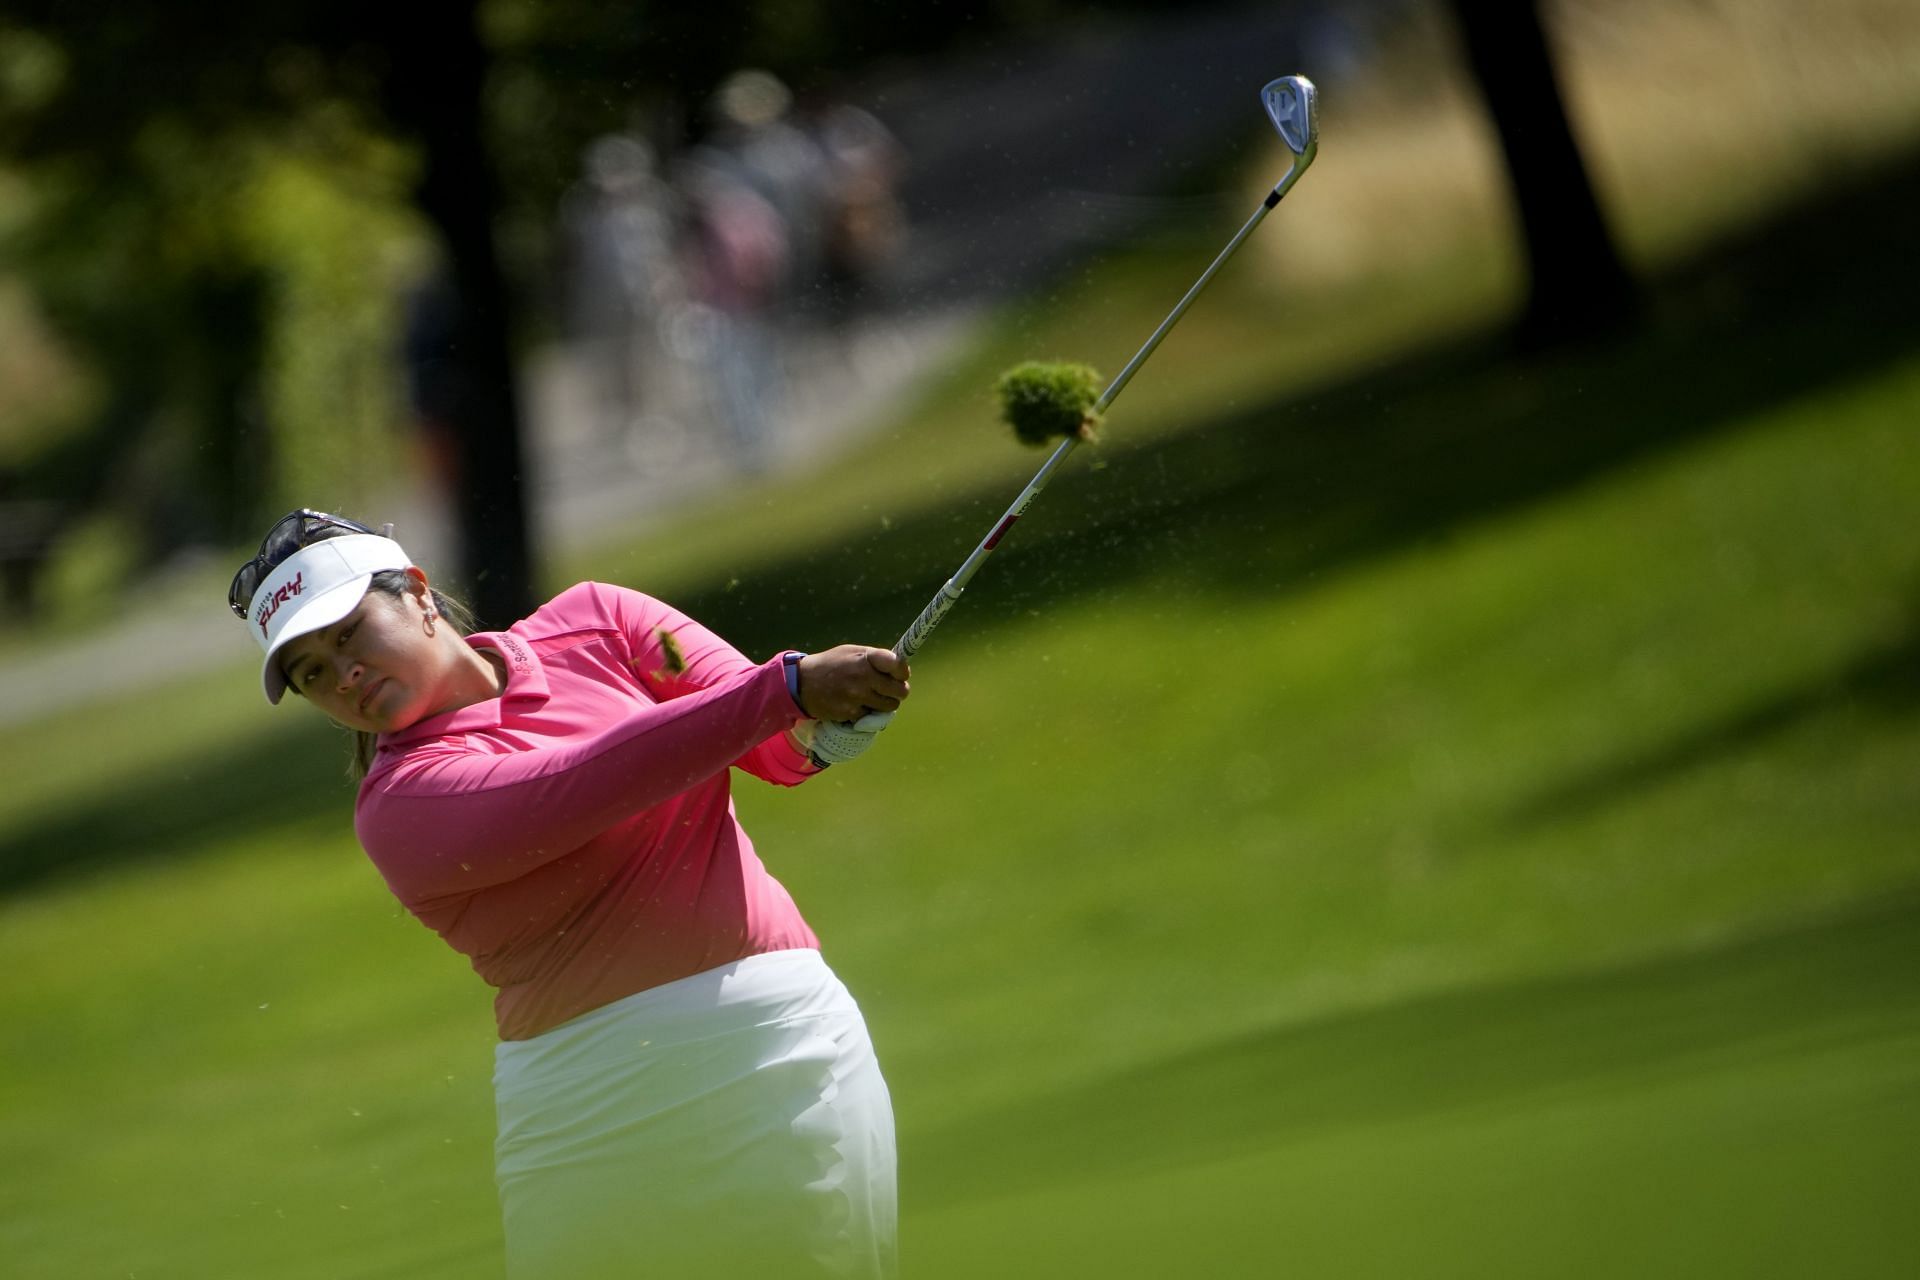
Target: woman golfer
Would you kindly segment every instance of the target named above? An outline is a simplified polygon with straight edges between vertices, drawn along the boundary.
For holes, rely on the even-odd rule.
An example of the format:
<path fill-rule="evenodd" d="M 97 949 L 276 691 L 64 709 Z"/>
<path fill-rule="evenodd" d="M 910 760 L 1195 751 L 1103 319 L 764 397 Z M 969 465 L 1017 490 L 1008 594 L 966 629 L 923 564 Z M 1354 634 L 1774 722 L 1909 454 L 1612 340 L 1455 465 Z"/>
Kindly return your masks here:
<path fill-rule="evenodd" d="M 908 693 L 906 665 L 885 649 L 851 645 L 753 663 L 686 615 L 633 590 L 589 582 L 572 587 L 505 631 L 466 635 L 457 612 L 391 537 L 338 517 L 302 510 L 279 521 L 231 584 L 230 601 L 266 654 L 261 676 L 269 703 L 290 689 L 359 736 L 363 769 L 354 818 L 361 843 L 395 895 L 496 988 L 497 1173 L 510 1277 L 894 1275 L 895 1153 L 890 1101 L 857 1005 L 819 956 L 816 938 L 736 821 L 728 793 L 731 767 L 786 786 L 858 754 Z"/>

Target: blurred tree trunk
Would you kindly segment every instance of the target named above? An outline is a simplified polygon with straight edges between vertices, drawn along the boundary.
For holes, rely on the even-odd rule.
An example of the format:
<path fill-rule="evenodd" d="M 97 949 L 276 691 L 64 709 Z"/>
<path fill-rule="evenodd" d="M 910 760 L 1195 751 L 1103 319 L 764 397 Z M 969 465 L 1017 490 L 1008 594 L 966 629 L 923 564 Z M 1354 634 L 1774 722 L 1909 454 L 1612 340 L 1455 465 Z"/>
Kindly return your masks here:
<path fill-rule="evenodd" d="M 1636 291 L 1607 227 L 1571 127 L 1537 0 L 1450 0 L 1471 68 L 1498 134 L 1522 230 L 1529 273 L 1529 297 L 1520 335 L 1525 346 L 1536 347 L 1592 336 L 1626 326 L 1636 311 Z"/>
<path fill-rule="evenodd" d="M 209 274 L 193 291 L 193 334 L 201 336 L 206 385 L 192 460 L 195 491 L 212 526 L 182 530 L 155 550 L 163 553 L 184 542 L 209 541 L 222 546 L 246 542 L 281 513 L 270 509 L 268 477 L 272 463 L 273 436 L 266 426 L 261 388 L 267 311 L 264 280 L 254 271 Z"/>
<path fill-rule="evenodd" d="M 477 0 L 416 0 L 392 8 L 384 91 L 393 122 L 419 142 L 424 160 L 417 201 L 442 238 L 454 305 L 446 351 L 447 375 L 459 388 L 456 419 L 448 424 L 457 443 L 459 480 L 454 497 L 459 538 L 460 583 L 483 627 L 503 628 L 535 607 L 530 524 L 523 481 L 523 451 L 517 378 L 512 358 L 507 288 L 494 237 L 493 219 L 501 204 L 499 182 L 486 146 L 483 98 L 488 59 L 477 26 Z"/>

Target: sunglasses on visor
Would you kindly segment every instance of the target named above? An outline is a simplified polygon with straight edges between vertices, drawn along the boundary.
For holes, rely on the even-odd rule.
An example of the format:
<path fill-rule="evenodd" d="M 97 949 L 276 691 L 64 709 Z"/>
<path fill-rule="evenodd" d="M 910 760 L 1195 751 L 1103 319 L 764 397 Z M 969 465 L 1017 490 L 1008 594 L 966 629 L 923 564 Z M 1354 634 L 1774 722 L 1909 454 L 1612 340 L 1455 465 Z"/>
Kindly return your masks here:
<path fill-rule="evenodd" d="M 229 586 L 229 605 L 235 616 L 245 619 L 253 595 L 262 581 L 292 554 L 317 541 L 346 534 L 369 534 L 391 537 L 392 524 L 385 524 L 376 529 L 346 518 L 309 509 L 302 509 L 284 516 L 271 527 L 261 542 L 258 553 L 239 568 Z"/>

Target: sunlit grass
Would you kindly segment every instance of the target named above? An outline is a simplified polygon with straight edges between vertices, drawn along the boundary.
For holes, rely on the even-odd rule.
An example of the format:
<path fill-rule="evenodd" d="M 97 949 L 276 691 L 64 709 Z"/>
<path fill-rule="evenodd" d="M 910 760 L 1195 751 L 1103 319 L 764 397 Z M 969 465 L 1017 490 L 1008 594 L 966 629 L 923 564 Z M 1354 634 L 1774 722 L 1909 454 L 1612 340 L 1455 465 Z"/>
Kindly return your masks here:
<path fill-rule="evenodd" d="M 1206 583 L 1218 529 L 1168 546 L 1165 573 L 946 643 L 880 753 L 794 793 L 742 784 L 743 815 L 869 1011 L 895 1087 L 907 1156 L 908 1231 L 929 1274 L 970 1274 L 993 1259 L 1032 1275 L 1070 1251 L 1114 1274 L 1150 1274 L 1178 1231 L 1205 1231 L 1214 1274 L 1261 1275 L 1272 1229 L 1335 1267 L 1344 1236 L 1389 1214 L 1406 1245 L 1379 1243 L 1357 1273 L 1383 1274 L 1540 1194 L 1529 1231 L 1475 1258 L 1491 1274 L 1521 1275 L 1544 1250 L 1639 1258 L 1661 1203 L 1631 1180 L 1655 1131 L 1672 1135 L 1650 1187 L 1731 1178 L 1805 1234 L 1840 1232 L 1835 1199 L 1756 1173 L 1744 1147 L 1715 1137 L 1765 1112 L 1771 1158 L 1898 1174 L 1910 1148 L 1901 1128 L 1870 1119 L 1876 1098 L 1911 1089 L 1911 1004 L 1883 991 L 1870 1035 L 1751 1061 L 1734 1049 L 1676 1075 L 1580 1077 L 1539 1098 L 1492 1092 L 1482 1110 L 1398 1118 L 1387 1093 L 1351 1085 L 1341 1126 L 1214 1147 L 1195 1135 L 1261 1094 L 1156 1092 L 1157 1071 L 1240 1038 L 1378 1014 L 1373 1050 L 1414 1070 L 1453 1059 L 1465 1073 L 1497 1045 L 1538 1054 L 1530 1013 L 1486 1043 L 1474 998 L 1405 1020 L 1391 1010 L 1456 993 L 1734 950 L 1742 1028 L 1786 1027 L 1737 952 L 1740 937 L 1903 892 L 1920 874 L 1911 837 L 1920 731 L 1898 692 L 1857 675 L 1906 642 L 1920 550 L 1905 533 L 1920 467 L 1902 426 L 1920 399 L 1919 366 L 1780 408 L 1553 502 L 1504 512 L 1437 546 L 1412 547 L 1280 594 Z M 485 1275 L 492 1266 L 486 994 L 458 959 L 393 906 L 347 832 L 340 805 L 208 838 L 177 861 L 46 888 L 0 905 L 4 1017 L 31 1055 L 9 1055 L 1 1079 L 15 1164 L 0 1244 L 32 1274 L 333 1275 L 405 1266 L 411 1275 Z M 136 770 L 139 744 L 202 752 L 230 708 L 214 688 L 181 690 L 207 723 L 178 738 L 159 719 L 130 722 L 101 776 Z M 49 726 L 35 778 L 46 806 L 75 803 L 86 735 Z M 1147 1073 L 1117 1134 L 1044 1106 Z M 1665 1237 L 1696 1253 L 1742 1257 L 1738 1217 L 1704 1213 Z M 1629 1062 L 1646 1035 L 1633 1002 L 1595 997 L 1593 1033 Z M 1036 1166 L 1014 1199 L 982 1202 L 1007 1151 Z M 1618 1205 L 1623 1237 L 1554 1204 L 1597 1197 Z M 1365 1194 L 1370 1162 L 1401 1168 L 1389 1206 Z M 1461 1173 L 1408 1208 L 1417 1169 Z M 1875 1248 L 1911 1258 L 1916 1242 L 1879 1220 Z M 1275 1095 L 1319 1078 L 1282 1063 Z M 1070 1144 L 1099 1141 L 1099 1167 L 1076 1164 Z M 1835 1106 L 1867 1118 L 1831 1129 L 1815 1119 Z M 1584 1008 L 1580 987 L 1542 1008 Z M 83 1226 L 106 1203 L 113 1230 Z"/>

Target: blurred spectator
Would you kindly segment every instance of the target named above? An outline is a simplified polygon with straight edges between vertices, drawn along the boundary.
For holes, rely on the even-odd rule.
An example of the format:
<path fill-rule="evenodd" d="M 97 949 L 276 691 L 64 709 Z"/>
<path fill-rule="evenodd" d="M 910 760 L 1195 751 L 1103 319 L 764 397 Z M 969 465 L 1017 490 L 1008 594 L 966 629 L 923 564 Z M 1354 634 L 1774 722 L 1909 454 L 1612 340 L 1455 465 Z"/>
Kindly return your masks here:
<path fill-rule="evenodd" d="M 631 457 L 657 457 L 687 443 L 688 418 L 716 430 L 741 468 L 759 471 L 771 459 L 788 402 L 788 363 L 815 366 L 842 343 L 847 323 L 899 250 L 905 225 L 896 188 L 903 165 L 900 144 L 873 115 L 840 101 L 798 120 L 791 93 L 774 75 L 749 68 L 727 76 L 708 103 L 710 130 L 699 146 L 664 161 L 640 138 L 622 134 L 598 139 L 583 156 L 581 179 L 564 195 L 558 214 L 564 256 L 561 272 L 563 331 L 585 380 L 598 439 L 624 442 Z"/>
<path fill-rule="evenodd" d="M 788 270 L 790 238 L 777 210 L 709 147 L 691 153 L 681 182 L 689 213 L 686 267 L 692 304 L 675 320 L 675 350 L 702 362 L 713 405 L 729 433 L 737 462 L 750 472 L 763 467 L 771 445 L 772 419 L 781 390 L 780 357 L 770 315 Z"/>
<path fill-rule="evenodd" d="M 782 82 L 766 71 L 747 69 L 730 75 L 715 93 L 712 106 L 714 129 L 707 143 L 714 157 L 770 204 L 780 220 L 788 246 L 784 271 L 772 300 L 778 311 L 804 313 L 814 303 L 821 275 L 831 184 L 829 158 L 818 141 L 791 118 L 792 96 Z"/>
<path fill-rule="evenodd" d="M 905 219 L 897 188 L 904 165 L 904 152 L 891 132 L 872 114 L 848 103 L 836 102 L 818 112 L 815 128 L 827 165 L 827 208 L 822 249 L 828 316 L 838 326 L 850 320 L 860 300 L 869 296 L 904 243 Z"/>
<path fill-rule="evenodd" d="M 791 94 L 775 76 L 760 70 L 741 70 L 725 79 L 710 103 L 713 127 L 707 140 L 688 154 L 680 187 L 689 207 L 689 280 L 701 310 L 687 318 L 684 347 L 704 353 L 709 385 L 741 466 L 756 471 L 767 462 L 785 390 L 782 327 L 806 319 L 820 293 L 829 177 L 827 157 L 817 142 L 790 119 Z"/>
<path fill-rule="evenodd" d="M 677 197 L 658 174 L 653 148 L 637 137 L 619 133 L 598 139 L 585 152 L 582 178 L 564 195 L 559 216 L 565 263 L 562 272 L 564 331 L 582 358 L 595 408 L 597 437 L 604 444 L 626 444 L 659 395 L 662 326 L 683 295 L 675 253 Z"/>

